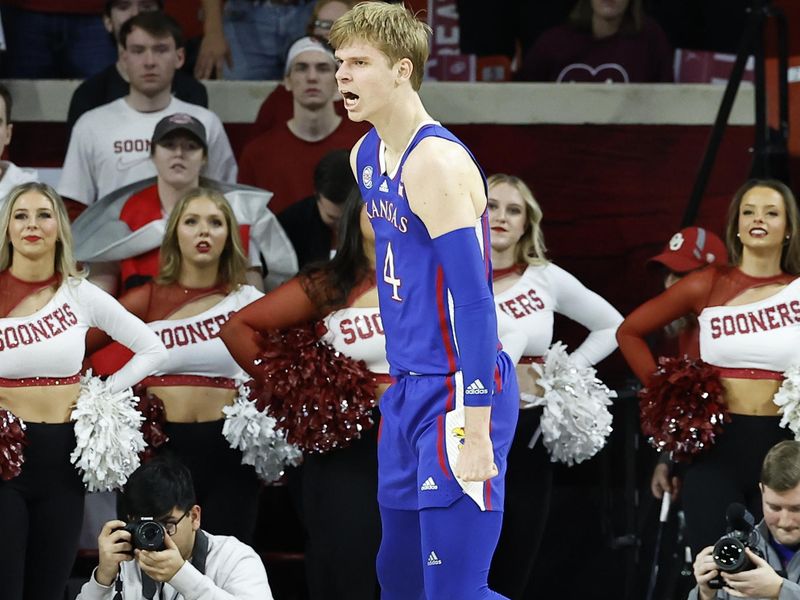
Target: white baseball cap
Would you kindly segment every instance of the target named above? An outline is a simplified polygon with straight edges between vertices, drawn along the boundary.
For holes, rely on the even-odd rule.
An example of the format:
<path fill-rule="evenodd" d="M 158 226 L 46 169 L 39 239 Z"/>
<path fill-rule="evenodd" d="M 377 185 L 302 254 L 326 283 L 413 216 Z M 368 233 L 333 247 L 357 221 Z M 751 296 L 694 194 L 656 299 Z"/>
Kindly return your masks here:
<path fill-rule="evenodd" d="M 294 61 L 300 53 L 311 51 L 322 53 L 335 65 L 336 60 L 330 47 L 319 39 L 311 36 L 307 36 L 299 39 L 292 44 L 288 52 L 285 65 L 285 75 L 289 75 L 288 74 Z"/>

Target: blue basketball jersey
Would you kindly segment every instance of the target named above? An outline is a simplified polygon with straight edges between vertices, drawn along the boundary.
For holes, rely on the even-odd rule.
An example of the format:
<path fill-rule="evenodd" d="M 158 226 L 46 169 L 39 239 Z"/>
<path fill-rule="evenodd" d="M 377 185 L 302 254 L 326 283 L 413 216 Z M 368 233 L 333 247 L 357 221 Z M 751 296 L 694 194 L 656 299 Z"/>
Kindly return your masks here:
<path fill-rule="evenodd" d="M 374 127 L 364 138 L 357 156 L 357 174 L 358 182 L 375 235 L 377 285 L 382 322 L 386 336 L 386 352 L 392 376 L 408 374 L 444 375 L 461 370 L 452 316 L 452 303 L 442 266 L 436 258 L 431 239 L 423 222 L 411 211 L 402 182 L 402 170 L 406 159 L 421 140 L 427 137 L 439 137 L 463 146 L 481 170 L 471 152 L 449 131 L 437 123 L 430 122 L 422 125 L 412 139 L 393 173 L 386 173 L 383 164 L 381 141 Z M 489 236 L 488 213 L 486 209 L 476 225 L 476 234 L 482 251 L 488 287 L 492 288 Z"/>

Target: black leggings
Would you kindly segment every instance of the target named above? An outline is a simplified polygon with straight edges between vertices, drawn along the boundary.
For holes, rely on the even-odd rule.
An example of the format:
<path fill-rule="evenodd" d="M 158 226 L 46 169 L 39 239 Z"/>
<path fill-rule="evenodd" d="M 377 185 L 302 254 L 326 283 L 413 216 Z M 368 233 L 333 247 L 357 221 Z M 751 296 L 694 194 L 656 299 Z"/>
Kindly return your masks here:
<path fill-rule="evenodd" d="M 198 503 L 202 510 L 202 528 L 212 534 L 234 536 L 245 543 L 252 544 L 258 509 L 258 497 L 261 486 L 253 467 L 240 464 L 242 456 L 240 451 L 232 449 L 222 434 L 224 418 L 216 421 L 196 423 L 182 423 L 166 422 L 165 431 L 170 438 L 161 451 L 171 453 L 187 466 L 191 472 Z"/>
<path fill-rule="evenodd" d="M 73 423 L 55 424 L 27 423 L 27 445 L 24 450 L 25 462 L 19 476 L 7 482 L 0 480 L 0 579 L 0 600 L 56 600 L 62 598 L 76 556 L 84 506 L 84 488 L 80 476 L 70 461 L 70 453 L 75 448 L 74 427 Z"/>
<path fill-rule="evenodd" d="M 381 526 L 377 500 L 377 434 L 379 418 L 376 410 L 373 415 L 376 425 L 349 446 L 323 454 L 305 454 L 302 494 L 304 519 L 308 537 L 306 548 L 306 570 L 311 600 L 375 600 L 378 589 L 375 563 L 381 536 Z"/>
<path fill-rule="evenodd" d="M 693 462 L 679 469 L 683 481 L 681 497 L 686 517 L 687 537 L 695 555 L 706 546 L 713 545 L 726 530 L 725 514 L 729 504 L 737 502 L 745 505 L 758 522 L 762 516 L 761 496 L 758 486 L 763 459 L 770 448 L 777 443 L 792 437 L 791 431 L 779 427 L 780 417 L 754 416 L 732 414 L 730 423 L 725 424 L 723 432 L 707 452 L 695 458 Z"/>
<path fill-rule="evenodd" d="M 508 465 L 505 480 L 505 499 L 503 523 L 499 542 L 494 555 L 489 575 L 489 587 L 512 600 L 517 600 L 523 597 L 545 529 L 549 510 L 553 476 L 553 465 L 540 437 L 532 450 L 528 445 L 538 426 L 542 409 L 521 409 L 508 459 Z"/>

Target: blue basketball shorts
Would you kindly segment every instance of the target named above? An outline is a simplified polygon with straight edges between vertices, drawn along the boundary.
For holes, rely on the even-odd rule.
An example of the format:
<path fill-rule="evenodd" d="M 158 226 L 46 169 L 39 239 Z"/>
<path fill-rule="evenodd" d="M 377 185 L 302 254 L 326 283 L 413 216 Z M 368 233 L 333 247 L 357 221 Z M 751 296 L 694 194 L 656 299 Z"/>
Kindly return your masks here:
<path fill-rule="evenodd" d="M 483 510 L 503 511 L 504 479 L 508 454 L 515 430 L 519 407 L 519 394 L 513 362 L 504 352 L 499 352 L 497 358 L 493 390 L 490 433 L 498 475 L 484 482 L 464 482 L 456 479 L 453 470 L 464 439 L 464 386 L 460 371 L 452 375 L 402 375 L 386 392 L 380 400 L 381 415 L 378 449 L 379 476 L 378 481 L 378 500 L 380 505 L 388 508 L 408 510 L 448 506 L 466 494 Z"/>

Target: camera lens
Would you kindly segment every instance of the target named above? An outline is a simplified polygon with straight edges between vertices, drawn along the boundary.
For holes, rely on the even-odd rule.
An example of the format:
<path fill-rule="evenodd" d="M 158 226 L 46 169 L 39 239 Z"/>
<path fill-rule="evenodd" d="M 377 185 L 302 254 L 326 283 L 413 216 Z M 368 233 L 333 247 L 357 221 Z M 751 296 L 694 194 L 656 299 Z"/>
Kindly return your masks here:
<path fill-rule="evenodd" d="M 153 521 L 143 522 L 138 525 L 135 537 L 136 546 L 142 549 L 149 550 L 160 550 L 164 548 L 164 540 L 165 542 L 164 530 L 161 524 Z"/>
<path fill-rule="evenodd" d="M 743 543 L 737 539 L 732 537 L 724 537 L 717 542 L 714 547 L 712 556 L 719 569 L 726 572 L 736 572 L 741 570 L 747 560 L 747 557 L 744 551 L 745 547 Z"/>

